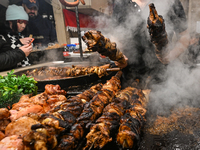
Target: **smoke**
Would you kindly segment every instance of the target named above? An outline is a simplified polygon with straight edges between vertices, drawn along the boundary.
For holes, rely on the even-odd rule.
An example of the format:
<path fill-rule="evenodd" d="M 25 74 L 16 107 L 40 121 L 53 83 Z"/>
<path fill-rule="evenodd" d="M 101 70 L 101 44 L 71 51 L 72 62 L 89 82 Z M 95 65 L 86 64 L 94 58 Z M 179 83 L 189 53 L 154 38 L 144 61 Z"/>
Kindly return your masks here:
<path fill-rule="evenodd" d="M 150 87 L 152 91 L 150 95 L 151 103 L 150 105 L 155 112 L 156 110 L 158 114 L 168 113 L 167 112 L 171 109 L 175 107 L 179 107 L 187 105 L 193 106 L 197 106 L 199 105 L 199 101 L 200 91 L 199 92 L 200 86 L 200 78 L 199 73 L 200 75 L 200 69 L 199 67 L 195 68 L 191 68 L 187 65 L 178 60 L 176 60 L 168 65 L 166 70 L 165 73 L 165 77 L 164 81 L 159 84 L 154 84 Z"/>
<path fill-rule="evenodd" d="M 192 105 L 194 106 L 198 104 L 198 99 L 200 95 L 200 83 L 199 85 L 200 78 L 199 74 L 200 70 L 199 68 L 194 68 L 192 69 L 182 62 L 177 60 L 168 65 L 165 71 L 160 74 L 158 72 L 157 76 L 164 80 L 160 83 L 151 83 L 150 106 L 155 112 L 162 114 L 170 111 L 173 107 L 177 107 L 187 105 Z M 100 22 L 99 29 L 105 37 L 109 37 L 111 41 L 116 42 L 117 46 L 128 58 L 130 63 L 139 63 L 138 58 L 139 57 L 138 53 L 135 49 L 140 48 L 141 43 L 146 49 L 146 51 L 142 57 L 145 61 L 145 65 L 149 67 L 149 68 L 153 68 L 156 62 L 154 58 L 155 58 L 155 52 L 150 50 L 148 52 L 149 44 L 150 39 L 148 31 L 146 27 L 140 26 L 141 21 L 147 23 L 147 18 L 149 14 L 149 9 L 142 10 L 142 16 L 138 17 L 135 12 L 125 10 L 122 8 L 124 12 L 129 14 L 124 21 L 120 24 L 112 18 L 107 17 L 103 16 L 98 16 L 96 19 Z M 168 0 L 162 0 L 154 3 L 154 4 L 159 15 L 162 15 L 165 20 L 165 24 L 169 39 L 173 39 L 174 28 L 178 30 L 182 28 L 187 24 L 182 24 L 180 19 L 173 20 L 179 26 L 173 26 L 169 16 L 169 12 L 174 1 Z M 146 39 L 139 38 L 140 36 L 144 36 L 145 33 Z M 116 0 L 117 3 L 122 3 L 122 0 Z M 138 35 L 138 30 L 140 30 L 140 35 Z M 134 40 L 131 39 L 138 39 Z"/>

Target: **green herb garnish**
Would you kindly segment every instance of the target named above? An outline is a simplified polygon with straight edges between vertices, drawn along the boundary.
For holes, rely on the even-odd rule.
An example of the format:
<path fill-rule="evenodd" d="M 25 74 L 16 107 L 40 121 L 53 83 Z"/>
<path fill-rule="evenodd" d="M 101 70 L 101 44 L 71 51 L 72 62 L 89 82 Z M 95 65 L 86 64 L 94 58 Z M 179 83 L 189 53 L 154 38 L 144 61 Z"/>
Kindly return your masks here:
<path fill-rule="evenodd" d="M 8 75 L 6 76 L 1 76 L 0 74 L 0 108 L 5 107 L 11 107 L 12 105 L 13 104 L 19 101 L 20 97 L 25 94 L 30 94 L 32 93 L 33 95 L 37 94 L 37 84 L 36 86 L 37 81 L 35 81 L 33 77 L 28 77 L 24 74 L 21 76 L 17 76 L 13 74 L 14 72 L 14 70 L 12 70 L 6 74 Z"/>

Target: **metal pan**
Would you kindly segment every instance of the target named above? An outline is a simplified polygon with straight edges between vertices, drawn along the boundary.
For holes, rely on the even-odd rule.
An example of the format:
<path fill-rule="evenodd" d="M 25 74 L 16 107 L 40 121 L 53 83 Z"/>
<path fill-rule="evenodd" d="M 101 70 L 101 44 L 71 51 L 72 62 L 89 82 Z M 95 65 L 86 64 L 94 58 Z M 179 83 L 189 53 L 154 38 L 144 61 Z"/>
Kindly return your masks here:
<path fill-rule="evenodd" d="M 92 74 L 82 75 L 74 77 L 67 78 L 61 79 L 47 80 L 43 80 L 37 81 L 38 91 L 39 92 L 43 92 L 45 89 L 45 85 L 48 84 L 54 84 L 54 85 L 58 84 L 63 89 L 68 89 L 69 87 L 76 86 L 82 86 L 86 87 L 86 85 L 89 85 L 93 83 L 95 84 L 99 82 L 104 82 L 116 73 L 117 72 L 108 72 L 108 75 L 101 78 L 99 78 L 97 74 Z M 92 65 L 88 62 L 72 62 L 68 63 L 55 64 L 48 66 L 43 66 L 46 67 L 72 67 L 72 65 L 90 66 Z M 16 72 L 13 74 L 20 76 L 23 74 L 26 74 L 27 71 L 32 71 L 32 70 L 41 68 L 42 67 L 38 67 L 40 68 L 28 69 L 22 71 Z M 103 63 L 95 62 L 94 63 L 93 61 L 92 66 L 100 66 L 104 65 Z"/>

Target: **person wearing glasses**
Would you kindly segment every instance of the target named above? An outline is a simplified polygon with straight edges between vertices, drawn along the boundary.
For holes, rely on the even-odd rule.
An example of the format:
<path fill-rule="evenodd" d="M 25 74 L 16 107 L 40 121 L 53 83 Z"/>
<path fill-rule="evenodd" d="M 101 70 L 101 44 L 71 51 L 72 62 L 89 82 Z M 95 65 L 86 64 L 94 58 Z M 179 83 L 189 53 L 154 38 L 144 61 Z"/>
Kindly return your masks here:
<path fill-rule="evenodd" d="M 29 33 L 32 34 L 35 40 L 34 39 L 34 44 L 39 44 L 39 42 L 42 46 L 46 46 L 50 43 L 56 43 L 57 41 L 57 36 L 55 28 L 52 23 L 51 21 L 46 18 L 44 18 L 38 13 L 39 7 L 39 1 L 37 0 L 23 0 L 22 3 L 22 5 L 27 13 L 29 17 L 29 23 L 28 25 Z"/>
<path fill-rule="evenodd" d="M 18 6 L 13 4 L 14 5 L 9 5 L 6 11 L 6 22 L 0 28 L 0 71 L 3 71 L 13 69 L 17 67 L 22 67 L 31 65 L 27 56 L 31 53 L 32 49 L 32 45 L 30 43 L 33 38 L 23 36 L 23 31 L 25 30 L 28 23 L 28 16 L 23 7 L 22 6 Z"/>

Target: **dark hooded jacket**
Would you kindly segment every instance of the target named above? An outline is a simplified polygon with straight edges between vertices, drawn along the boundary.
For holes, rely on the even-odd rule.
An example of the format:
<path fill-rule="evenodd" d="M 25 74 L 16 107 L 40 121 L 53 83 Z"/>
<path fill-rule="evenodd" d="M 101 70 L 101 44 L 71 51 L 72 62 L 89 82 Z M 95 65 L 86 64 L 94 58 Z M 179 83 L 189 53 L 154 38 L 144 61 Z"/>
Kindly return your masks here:
<path fill-rule="evenodd" d="M 29 29 L 29 33 L 32 34 L 34 39 L 35 39 L 33 43 L 41 43 L 43 45 L 47 46 L 48 43 L 55 43 L 57 41 L 57 37 L 55 28 L 52 23 L 48 19 L 44 18 L 43 19 L 41 15 L 37 15 L 36 18 L 29 18 L 28 29 Z"/>
<path fill-rule="evenodd" d="M 23 45 L 20 41 L 19 39 L 23 37 L 22 36 L 17 34 L 18 33 L 14 33 L 9 27 L 4 24 L 2 24 L 2 26 L 0 28 L 0 71 L 3 71 L 13 69 L 19 66 L 22 61 L 26 59 L 25 53 L 20 49 L 18 48 L 21 47 Z"/>

